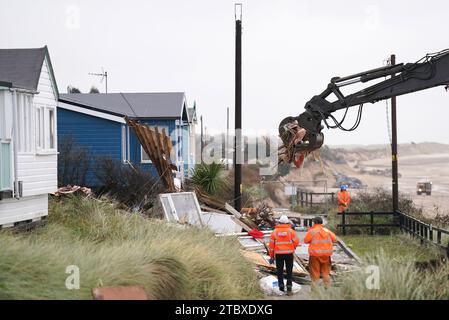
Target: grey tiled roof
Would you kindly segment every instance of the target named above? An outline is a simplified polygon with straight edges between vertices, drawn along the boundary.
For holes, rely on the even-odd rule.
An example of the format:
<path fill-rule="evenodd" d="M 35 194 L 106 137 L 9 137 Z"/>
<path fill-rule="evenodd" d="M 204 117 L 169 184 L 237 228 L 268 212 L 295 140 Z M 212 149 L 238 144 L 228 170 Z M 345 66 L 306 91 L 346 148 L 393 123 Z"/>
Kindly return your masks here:
<path fill-rule="evenodd" d="M 60 101 L 84 107 L 117 115 L 124 116 L 142 118 L 181 118 L 185 100 L 185 96 L 183 92 L 166 92 L 164 93 L 110 93 L 86 94 L 82 93 L 64 94 L 60 94 Z"/>
<path fill-rule="evenodd" d="M 43 46 L 43 48 L 17 49 L 0 49 L 0 78 L 2 81 L 11 82 L 13 87 L 33 90 L 37 90 L 40 75 L 47 48 Z"/>

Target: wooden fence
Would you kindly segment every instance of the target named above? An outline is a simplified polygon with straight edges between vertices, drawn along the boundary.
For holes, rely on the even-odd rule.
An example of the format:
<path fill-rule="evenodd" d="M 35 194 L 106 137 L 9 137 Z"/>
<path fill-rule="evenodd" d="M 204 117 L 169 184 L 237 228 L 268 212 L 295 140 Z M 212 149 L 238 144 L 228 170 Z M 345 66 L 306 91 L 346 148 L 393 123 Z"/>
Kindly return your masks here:
<path fill-rule="evenodd" d="M 303 207 L 311 207 L 315 205 L 323 204 L 323 202 L 313 202 L 313 196 L 330 196 L 333 204 L 334 201 L 335 193 L 321 192 L 323 193 L 315 192 L 310 192 L 299 190 L 297 194 L 299 204 Z"/>
<path fill-rule="evenodd" d="M 345 212 L 337 214 L 341 216 L 341 224 L 337 224 L 342 230 L 343 235 L 346 235 L 346 229 L 349 227 L 356 227 L 365 228 L 365 227 L 370 229 L 370 234 L 374 236 L 374 229 L 381 227 L 400 227 L 399 223 L 395 220 L 396 213 L 392 212 Z M 370 223 L 347 223 L 347 216 L 370 216 Z M 391 223 L 375 223 L 374 218 L 381 216 L 392 216 Z"/>

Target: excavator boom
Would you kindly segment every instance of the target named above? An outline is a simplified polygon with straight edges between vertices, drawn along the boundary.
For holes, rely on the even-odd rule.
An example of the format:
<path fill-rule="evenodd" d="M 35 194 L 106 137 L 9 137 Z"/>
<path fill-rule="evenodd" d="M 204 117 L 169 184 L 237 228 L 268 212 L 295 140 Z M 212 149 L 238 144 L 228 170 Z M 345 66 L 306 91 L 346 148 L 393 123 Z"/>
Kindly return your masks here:
<path fill-rule="evenodd" d="M 324 141 L 322 120 L 328 128 L 338 128 L 348 131 L 355 130 L 361 120 L 363 103 L 373 103 L 393 97 L 442 85 L 449 86 L 449 48 L 436 53 L 429 54 L 414 63 L 392 65 L 362 72 L 344 77 L 336 77 L 332 78 L 326 89 L 320 94 L 313 97 L 305 106 L 305 111 L 296 117 L 288 117 L 282 120 L 279 126 L 279 133 L 284 145 L 280 149 L 279 162 L 292 162 L 301 154 L 305 156 L 309 153 L 321 147 Z M 346 109 L 345 116 L 349 108 L 354 106 L 359 106 L 359 110 L 356 125 L 349 129 L 343 128 L 342 124 L 344 120 L 337 121 L 332 113 L 338 110 Z M 340 88 L 356 83 L 364 83 L 391 75 L 391 77 L 361 90 L 346 96 L 341 92 Z M 332 94 L 338 99 L 334 101 L 327 101 Z"/>

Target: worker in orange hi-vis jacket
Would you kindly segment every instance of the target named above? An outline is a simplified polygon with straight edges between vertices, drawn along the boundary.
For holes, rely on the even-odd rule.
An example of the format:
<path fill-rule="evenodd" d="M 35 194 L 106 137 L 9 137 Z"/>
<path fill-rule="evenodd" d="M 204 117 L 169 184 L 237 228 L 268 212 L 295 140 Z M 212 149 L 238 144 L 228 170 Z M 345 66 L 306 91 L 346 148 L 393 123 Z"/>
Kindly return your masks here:
<path fill-rule="evenodd" d="M 347 210 L 349 206 L 350 202 L 350 194 L 348 190 L 347 192 L 347 188 L 348 186 L 343 184 L 342 186 L 341 184 L 340 190 L 337 195 L 338 201 L 338 205 L 339 209 L 338 212 L 341 213 Z"/>
<path fill-rule="evenodd" d="M 309 245 L 308 249 L 309 255 L 309 270 L 312 281 L 312 288 L 313 290 L 316 286 L 321 274 L 326 288 L 330 287 L 331 257 L 333 253 L 333 243 L 336 243 L 337 239 L 335 234 L 331 231 L 323 226 L 323 221 L 321 217 L 316 217 L 313 219 L 314 225 L 308 231 L 304 239 L 304 243 Z"/>
<path fill-rule="evenodd" d="M 300 241 L 292 227 L 288 218 L 286 215 L 282 215 L 279 220 L 279 224 L 275 228 L 271 234 L 268 248 L 270 259 L 270 264 L 276 263 L 276 267 L 278 280 L 279 290 L 284 291 L 284 279 L 283 274 L 285 265 L 287 276 L 287 294 L 292 295 L 292 281 L 294 258 L 294 252 Z"/>

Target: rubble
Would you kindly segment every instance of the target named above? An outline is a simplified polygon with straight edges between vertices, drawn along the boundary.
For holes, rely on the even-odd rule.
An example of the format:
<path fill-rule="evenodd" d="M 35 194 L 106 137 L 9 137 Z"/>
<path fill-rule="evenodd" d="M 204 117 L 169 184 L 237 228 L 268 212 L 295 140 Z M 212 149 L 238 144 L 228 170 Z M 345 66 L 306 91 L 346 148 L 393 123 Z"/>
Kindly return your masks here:
<path fill-rule="evenodd" d="M 279 149 L 278 155 L 279 159 L 279 163 L 294 163 L 297 168 L 301 167 L 305 159 L 309 153 L 308 151 L 297 151 L 296 145 L 301 143 L 303 139 L 306 134 L 306 129 L 299 126 L 297 120 L 284 124 L 285 131 L 283 133 L 280 137 L 283 143 Z"/>
<path fill-rule="evenodd" d="M 57 197 L 70 195 L 81 194 L 86 196 L 90 196 L 92 195 L 92 191 L 90 188 L 78 186 L 74 185 L 75 186 L 68 185 L 67 186 L 58 188 L 59 189 L 55 192 L 50 194 Z"/>
<path fill-rule="evenodd" d="M 364 188 L 365 186 L 361 180 L 357 178 L 353 177 L 350 177 L 342 173 L 337 172 L 333 172 L 334 176 L 336 180 L 335 188 L 336 187 L 340 188 L 339 187 L 343 184 L 347 184 L 350 188 L 357 189 Z"/>

